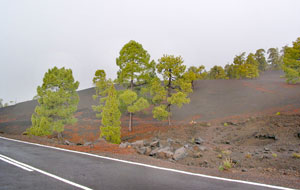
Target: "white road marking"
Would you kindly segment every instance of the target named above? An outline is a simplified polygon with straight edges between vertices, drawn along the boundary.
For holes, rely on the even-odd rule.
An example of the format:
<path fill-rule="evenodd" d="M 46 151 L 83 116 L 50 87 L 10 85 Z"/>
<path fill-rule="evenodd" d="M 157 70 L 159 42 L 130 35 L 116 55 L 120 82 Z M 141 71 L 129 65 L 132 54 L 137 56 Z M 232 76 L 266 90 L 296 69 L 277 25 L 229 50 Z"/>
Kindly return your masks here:
<path fill-rule="evenodd" d="M 23 169 L 24 170 L 31 172 L 34 170 L 30 169 L 18 164 L 8 160 L 2 157 L 1 158 L 1 153 L 0 156 L 0 160 L 1 160 L 8 163 Z"/>
<path fill-rule="evenodd" d="M 43 147 L 62 151 L 68 152 L 85 155 L 104 159 L 120 162 L 135 165 L 162 170 L 167 171 L 183 174 L 201 177 L 206 178 L 219 180 L 237 183 L 239 183 L 264 187 L 282 190 L 296 190 L 294 189 L 284 187 L 271 185 L 253 182 L 232 179 L 219 177 L 206 175 L 197 173 L 187 172 L 185 171 L 168 168 L 161 167 L 135 162 L 123 160 L 118 159 L 109 157 L 102 156 L 89 153 L 71 150 L 55 147 L 40 144 L 23 141 L 19 140 L 2 137 L 0 135 L 0 139 L 3 139 L 22 143 L 27 144 Z"/>
<path fill-rule="evenodd" d="M 21 162 L 15 160 L 6 156 L 0 154 L 0 159 L 6 159 L 6 161 L 10 161 L 11 163 L 15 163 L 19 165 L 19 167 L 27 168 L 31 170 L 31 171 L 35 171 L 43 174 L 56 179 L 63 182 L 79 188 L 86 190 L 92 190 L 92 189 L 81 185 L 68 180 L 55 175 L 39 169 L 34 167 Z"/>

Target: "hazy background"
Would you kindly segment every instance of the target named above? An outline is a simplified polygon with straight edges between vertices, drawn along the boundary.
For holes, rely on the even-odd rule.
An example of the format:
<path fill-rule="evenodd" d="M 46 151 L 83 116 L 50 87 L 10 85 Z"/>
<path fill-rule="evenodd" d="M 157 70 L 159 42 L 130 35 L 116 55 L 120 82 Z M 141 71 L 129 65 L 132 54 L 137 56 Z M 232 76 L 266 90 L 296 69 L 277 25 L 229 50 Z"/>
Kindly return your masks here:
<path fill-rule="evenodd" d="M 285 45 L 289 45 L 300 36 L 300 0 L 194 0 L 111 0 L 104 1 L 64 0 L 0 0 L 0 97 L 6 102 L 11 100 L 19 102 L 33 99 L 37 86 L 42 84 L 42 79 L 45 72 L 54 66 L 71 68 L 75 77 L 80 83 L 79 89 L 92 88 L 92 80 L 94 73 L 97 69 L 105 69 L 109 77 L 115 78 L 118 68 L 115 63 L 116 58 L 123 45 L 132 39 L 141 43 L 155 61 L 164 54 L 182 55 L 186 65 L 204 65 L 208 69 L 215 65 L 224 65 L 232 62 L 234 56 L 244 51 L 248 53 L 260 48 L 281 47 Z"/>

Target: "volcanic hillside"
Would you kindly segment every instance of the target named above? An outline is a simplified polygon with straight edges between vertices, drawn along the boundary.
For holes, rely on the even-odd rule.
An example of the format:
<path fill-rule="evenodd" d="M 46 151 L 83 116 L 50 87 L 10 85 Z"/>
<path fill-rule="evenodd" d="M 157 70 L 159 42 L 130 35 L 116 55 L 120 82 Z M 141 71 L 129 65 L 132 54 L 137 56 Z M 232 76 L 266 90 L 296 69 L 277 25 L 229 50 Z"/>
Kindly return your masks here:
<path fill-rule="evenodd" d="M 172 118 L 174 126 L 189 123 L 192 121 L 198 122 L 202 121 L 225 120 L 238 118 L 244 116 L 248 116 L 269 113 L 298 111 L 300 104 L 300 90 L 299 85 L 290 85 L 286 84 L 284 79 L 279 76 L 283 75 L 282 71 L 268 71 L 260 75 L 259 79 L 243 80 L 206 80 L 196 81 L 194 91 L 190 96 L 191 100 L 190 104 L 184 105 L 181 109 L 173 108 Z M 90 106 L 98 104 L 93 100 L 92 96 L 95 92 L 94 87 L 89 89 L 78 91 L 80 97 L 80 101 L 78 106 L 78 110 L 75 115 L 78 119 L 78 123 L 73 126 L 66 126 L 64 134 L 66 137 L 72 134 L 79 137 L 83 132 L 92 139 L 99 138 L 99 128 L 101 121 L 95 115 L 95 113 Z M 0 110 L 0 132 L 11 134 L 22 134 L 31 124 L 31 116 L 38 101 L 33 100 L 2 108 Z M 145 112 L 135 115 L 133 125 L 135 131 L 141 126 L 152 128 L 165 126 L 167 122 L 165 121 L 160 122 L 152 119 L 151 108 Z M 122 120 L 122 131 L 126 131 L 128 116 L 123 113 Z"/>

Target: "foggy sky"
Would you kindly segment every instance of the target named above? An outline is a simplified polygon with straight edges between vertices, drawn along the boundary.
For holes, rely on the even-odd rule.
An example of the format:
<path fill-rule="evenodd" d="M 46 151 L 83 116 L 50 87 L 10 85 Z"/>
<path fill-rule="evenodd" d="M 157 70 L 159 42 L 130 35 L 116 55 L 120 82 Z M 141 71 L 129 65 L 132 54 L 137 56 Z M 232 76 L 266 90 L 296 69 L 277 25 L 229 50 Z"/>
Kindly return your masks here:
<path fill-rule="evenodd" d="M 71 68 L 74 76 L 80 83 L 79 89 L 92 88 L 92 79 L 96 69 L 104 69 L 110 78 L 115 78 L 118 68 L 115 61 L 123 45 L 131 40 L 141 43 L 155 61 L 165 54 L 182 55 L 185 65 L 204 65 L 208 69 L 215 65 L 224 65 L 232 62 L 234 56 L 244 51 L 250 53 L 260 48 L 281 47 L 285 45 L 289 45 L 300 36 L 300 0 L 294 0 L 154 0 L 109 0 L 105 1 L 81 0 L 0 0 L 0 97 L 6 102 L 11 100 L 19 102 L 33 99 L 37 86 L 42 84 L 42 79 L 45 72 L 53 66 Z"/>

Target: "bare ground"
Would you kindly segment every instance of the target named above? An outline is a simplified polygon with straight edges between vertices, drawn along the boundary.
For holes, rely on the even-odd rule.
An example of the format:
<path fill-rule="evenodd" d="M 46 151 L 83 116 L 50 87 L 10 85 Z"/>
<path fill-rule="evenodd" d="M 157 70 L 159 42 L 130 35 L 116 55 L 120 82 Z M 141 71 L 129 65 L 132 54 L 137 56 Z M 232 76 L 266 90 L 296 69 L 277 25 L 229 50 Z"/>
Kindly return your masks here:
<path fill-rule="evenodd" d="M 178 148 L 186 144 L 193 146 L 194 138 L 201 137 L 204 141 L 205 150 L 199 150 L 195 145 L 186 158 L 175 162 L 171 160 L 163 160 L 137 154 L 135 150 L 131 148 L 121 149 L 116 145 L 111 144 L 99 139 L 99 128 L 101 121 L 95 117 L 95 113 L 91 110 L 91 105 L 96 104 L 92 97 L 95 89 L 88 89 L 79 92 L 80 98 L 79 108 L 75 116 L 79 119 L 75 126 L 65 126 L 64 138 L 71 142 L 83 144 L 87 142 L 93 142 L 91 146 L 62 145 L 54 136 L 44 137 L 31 137 L 20 135 L 31 125 L 30 118 L 37 103 L 33 101 L 26 102 L 5 108 L 0 110 L 0 135 L 44 144 L 119 158 L 189 171 L 212 175 L 253 181 L 296 188 L 300 188 L 300 160 L 292 155 L 300 153 L 300 139 L 298 135 L 300 131 L 300 90 L 299 85 L 287 85 L 281 77 L 281 71 L 271 71 L 263 74 L 258 80 L 217 80 L 197 81 L 194 92 L 191 96 L 191 104 L 183 106 L 180 110 L 175 108 L 172 117 L 174 126 L 167 126 L 165 121 L 159 122 L 152 119 L 150 109 L 146 112 L 134 116 L 134 128 L 133 132 L 128 132 L 127 127 L 128 116 L 124 114 L 122 118 L 122 140 L 131 142 L 141 139 L 150 141 L 154 138 L 160 139 L 163 146 L 167 146 L 167 139 L 170 138 L 174 141 L 173 148 Z M 219 171 L 219 167 L 226 158 L 234 161 L 233 168 L 228 171 Z"/>

